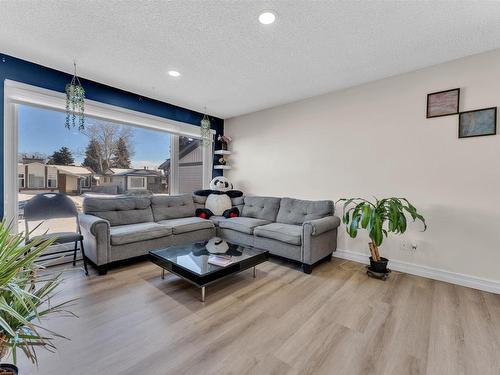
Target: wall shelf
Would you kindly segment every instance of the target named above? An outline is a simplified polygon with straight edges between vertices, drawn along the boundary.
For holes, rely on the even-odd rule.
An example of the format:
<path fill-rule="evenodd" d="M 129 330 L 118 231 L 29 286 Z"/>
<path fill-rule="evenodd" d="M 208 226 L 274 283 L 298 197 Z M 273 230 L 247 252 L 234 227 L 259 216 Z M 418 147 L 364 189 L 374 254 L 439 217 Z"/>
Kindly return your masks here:
<path fill-rule="evenodd" d="M 231 155 L 232 153 L 231 151 L 225 150 L 215 150 L 214 153 L 216 155 Z"/>
<path fill-rule="evenodd" d="M 214 167 L 212 168 L 217 169 L 222 169 L 227 170 L 231 169 L 231 166 L 227 165 L 214 165 Z"/>

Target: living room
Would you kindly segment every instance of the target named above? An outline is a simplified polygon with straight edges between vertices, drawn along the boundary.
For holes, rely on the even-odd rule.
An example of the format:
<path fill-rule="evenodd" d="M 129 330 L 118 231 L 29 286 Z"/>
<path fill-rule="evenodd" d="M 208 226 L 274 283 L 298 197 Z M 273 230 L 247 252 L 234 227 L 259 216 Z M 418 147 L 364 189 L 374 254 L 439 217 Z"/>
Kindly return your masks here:
<path fill-rule="evenodd" d="M 222 1 L 5 1 L 0 2 L 0 119 L 3 131 L 0 194 L 3 223 L 0 229 L 0 374 L 265 374 L 500 374 L 500 232 L 500 171 L 498 163 L 497 107 L 500 101 L 500 3 L 487 1 Z"/>

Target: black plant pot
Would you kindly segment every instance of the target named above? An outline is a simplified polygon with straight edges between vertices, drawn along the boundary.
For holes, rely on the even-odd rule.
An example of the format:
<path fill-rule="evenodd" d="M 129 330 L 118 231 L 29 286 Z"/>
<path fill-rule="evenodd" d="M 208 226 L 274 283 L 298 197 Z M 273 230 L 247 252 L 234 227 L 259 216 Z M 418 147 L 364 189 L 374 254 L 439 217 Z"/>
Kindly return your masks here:
<path fill-rule="evenodd" d="M 375 261 L 371 256 L 370 258 L 370 270 L 377 273 L 381 273 L 384 274 L 389 272 L 387 268 L 388 260 L 389 259 L 381 257 L 379 261 Z"/>
<path fill-rule="evenodd" d="M 0 375 L 18 375 L 18 369 L 15 365 L 11 364 L 7 364 L 3 363 L 4 364 L 0 364 Z"/>

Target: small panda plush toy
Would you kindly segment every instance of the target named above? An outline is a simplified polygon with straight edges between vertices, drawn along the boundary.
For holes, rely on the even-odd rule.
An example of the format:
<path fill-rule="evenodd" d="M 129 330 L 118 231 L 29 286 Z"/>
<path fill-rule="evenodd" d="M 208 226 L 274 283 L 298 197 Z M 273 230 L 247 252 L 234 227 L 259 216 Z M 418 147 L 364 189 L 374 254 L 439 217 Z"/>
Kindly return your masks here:
<path fill-rule="evenodd" d="M 239 215 L 239 211 L 237 207 L 232 207 L 231 198 L 235 198 L 243 196 L 242 192 L 238 190 L 233 190 L 233 185 L 226 177 L 215 177 L 210 183 L 210 189 L 195 191 L 194 194 L 200 196 L 206 196 L 205 208 L 196 210 L 195 216 L 202 218 L 207 219 L 214 215 L 219 216 L 223 216 L 227 218 L 238 217 Z"/>

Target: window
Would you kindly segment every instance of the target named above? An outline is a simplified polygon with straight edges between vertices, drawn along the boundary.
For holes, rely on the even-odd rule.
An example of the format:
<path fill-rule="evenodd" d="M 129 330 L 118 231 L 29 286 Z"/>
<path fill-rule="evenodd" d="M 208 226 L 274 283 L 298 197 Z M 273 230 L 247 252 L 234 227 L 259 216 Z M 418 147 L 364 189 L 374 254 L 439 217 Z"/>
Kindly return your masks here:
<path fill-rule="evenodd" d="M 179 193 L 183 194 L 186 193 L 192 193 L 203 188 L 203 149 L 201 140 L 180 136 L 179 139 L 179 156 L 178 160 L 179 166 Z"/>
<path fill-rule="evenodd" d="M 48 171 L 47 178 L 47 187 L 50 188 L 56 188 L 57 186 L 57 172 L 55 171 Z"/>
<path fill-rule="evenodd" d="M 126 194 L 128 189 L 133 191 L 148 190 L 155 194 L 175 194 L 203 187 L 210 181 L 212 169 L 212 147 L 202 144 L 201 174 L 192 181 L 193 173 L 190 169 L 196 169 L 200 159 L 191 162 L 183 161 L 183 170 L 179 169 L 179 142 L 183 139 L 196 143 L 201 134 L 199 126 L 166 119 L 88 100 L 86 111 L 85 132 L 68 131 L 65 127 L 65 101 L 60 94 L 33 86 L 7 80 L 4 84 L 4 105 L 6 121 L 4 135 L 5 141 L 4 160 L 11 161 L 4 169 L 5 192 L 4 216 L 10 220 L 15 220 L 17 215 L 23 215 L 21 201 L 26 201 L 43 189 L 55 190 L 56 188 L 73 195 L 77 195 L 89 190 L 109 195 Z M 87 169 L 92 175 L 91 179 L 84 179 L 88 174 L 82 168 Z M 117 150 L 114 154 L 105 153 L 101 150 Z M 64 172 L 66 178 L 59 179 L 58 174 Z M 111 135 L 103 138 L 101 134 Z M 52 168 L 56 172 L 50 174 Z M 81 198 L 75 198 L 78 203 Z"/>
<path fill-rule="evenodd" d="M 80 187 L 83 188 L 89 188 L 90 186 L 90 181 L 91 177 L 89 176 L 83 177 L 85 178 L 80 179 Z"/>
<path fill-rule="evenodd" d="M 144 177 L 129 177 L 129 189 L 145 189 L 146 187 L 146 178 Z"/>
<path fill-rule="evenodd" d="M 37 189 L 38 188 L 43 188 L 45 187 L 44 178 L 43 176 L 38 176 L 34 174 L 29 174 L 28 179 L 28 187 L 31 188 Z"/>

